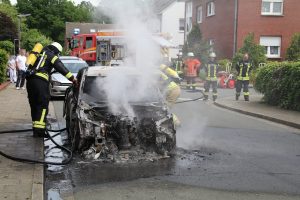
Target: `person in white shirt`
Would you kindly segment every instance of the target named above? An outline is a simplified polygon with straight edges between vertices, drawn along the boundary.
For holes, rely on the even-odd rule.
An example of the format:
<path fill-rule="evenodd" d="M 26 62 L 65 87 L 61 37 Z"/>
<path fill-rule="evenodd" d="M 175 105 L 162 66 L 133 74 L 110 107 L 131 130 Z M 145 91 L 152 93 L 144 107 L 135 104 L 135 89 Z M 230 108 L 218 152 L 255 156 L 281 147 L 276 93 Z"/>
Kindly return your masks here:
<path fill-rule="evenodd" d="M 16 68 L 16 58 L 13 54 L 13 56 L 11 56 L 8 62 L 9 71 L 10 81 L 12 83 L 16 83 L 17 79 Z"/>
<path fill-rule="evenodd" d="M 16 60 L 18 72 L 18 76 L 16 85 L 16 89 L 19 90 L 20 88 L 25 89 L 24 85 L 25 81 L 26 72 L 27 68 L 25 62 L 26 64 L 26 59 L 27 59 L 25 55 L 26 55 L 26 53 L 25 49 L 21 49 L 20 52 L 21 53 L 17 56 Z"/>

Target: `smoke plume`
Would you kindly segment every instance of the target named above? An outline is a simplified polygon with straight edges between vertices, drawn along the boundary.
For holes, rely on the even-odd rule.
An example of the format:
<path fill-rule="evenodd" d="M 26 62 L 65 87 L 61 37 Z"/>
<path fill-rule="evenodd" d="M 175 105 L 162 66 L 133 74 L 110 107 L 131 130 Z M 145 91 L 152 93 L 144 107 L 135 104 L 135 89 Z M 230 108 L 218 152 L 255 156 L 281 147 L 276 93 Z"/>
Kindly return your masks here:
<path fill-rule="evenodd" d="M 154 72 L 158 69 L 160 58 L 160 47 L 156 44 L 152 38 L 153 31 L 157 24 L 157 20 L 154 14 L 153 14 L 151 5 L 149 1 L 133 0 L 102 0 L 98 8 L 98 12 L 101 12 L 112 19 L 113 23 L 117 29 L 124 31 L 125 37 L 125 42 L 127 50 L 127 55 L 128 55 L 124 61 L 124 66 L 132 67 L 138 73 L 140 73 L 139 77 L 133 81 L 132 77 L 128 76 L 121 70 L 113 70 L 105 79 L 104 88 L 111 111 L 116 114 L 125 112 L 129 116 L 134 116 L 133 110 L 130 106 L 129 102 L 135 101 L 136 102 L 145 100 L 145 98 L 151 96 L 149 88 L 153 83 L 157 76 Z"/>

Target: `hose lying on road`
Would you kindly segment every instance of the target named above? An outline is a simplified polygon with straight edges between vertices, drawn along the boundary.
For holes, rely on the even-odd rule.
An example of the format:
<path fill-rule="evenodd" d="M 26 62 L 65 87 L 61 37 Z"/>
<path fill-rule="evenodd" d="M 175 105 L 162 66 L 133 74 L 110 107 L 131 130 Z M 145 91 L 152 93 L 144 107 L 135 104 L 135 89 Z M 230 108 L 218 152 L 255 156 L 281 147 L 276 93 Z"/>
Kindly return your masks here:
<path fill-rule="evenodd" d="M 0 155 L 2 155 L 4 157 L 15 161 L 28 163 L 33 164 L 40 164 L 61 165 L 65 165 L 70 163 L 72 159 L 73 155 L 73 152 L 69 149 L 63 146 L 58 144 L 53 140 L 53 135 L 52 137 L 49 133 L 49 131 L 54 132 L 58 132 L 58 133 L 54 135 L 54 137 L 60 134 L 61 132 L 66 130 L 66 128 L 58 130 L 47 130 L 46 128 L 46 134 L 49 138 L 56 146 L 56 148 L 62 149 L 62 150 L 66 151 L 69 155 L 68 159 L 64 160 L 64 161 L 59 163 L 57 162 L 52 162 L 36 160 L 31 159 L 21 158 L 9 155 L 1 151 L 0 150 Z M 22 130 L 17 130 L 1 131 L 0 134 L 12 133 L 16 133 L 32 131 L 32 129 L 26 129 Z"/>
<path fill-rule="evenodd" d="M 175 104 L 185 103 L 199 100 L 203 99 L 204 95 L 203 91 L 199 91 L 202 93 L 202 96 L 194 99 L 190 99 L 176 102 Z"/>

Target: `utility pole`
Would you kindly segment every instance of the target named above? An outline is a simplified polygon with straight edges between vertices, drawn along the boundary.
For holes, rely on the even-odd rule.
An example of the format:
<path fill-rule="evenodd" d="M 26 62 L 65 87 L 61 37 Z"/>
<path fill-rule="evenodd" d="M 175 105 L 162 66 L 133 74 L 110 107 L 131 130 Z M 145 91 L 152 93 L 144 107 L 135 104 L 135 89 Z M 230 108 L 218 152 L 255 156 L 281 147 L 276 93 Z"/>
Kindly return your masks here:
<path fill-rule="evenodd" d="M 21 47 L 21 18 L 24 18 L 29 16 L 32 14 L 19 14 L 17 15 L 19 19 L 18 23 L 19 21 L 19 28 L 18 26 L 19 31 L 18 29 L 19 35 L 18 33 L 19 43 L 19 51 Z"/>

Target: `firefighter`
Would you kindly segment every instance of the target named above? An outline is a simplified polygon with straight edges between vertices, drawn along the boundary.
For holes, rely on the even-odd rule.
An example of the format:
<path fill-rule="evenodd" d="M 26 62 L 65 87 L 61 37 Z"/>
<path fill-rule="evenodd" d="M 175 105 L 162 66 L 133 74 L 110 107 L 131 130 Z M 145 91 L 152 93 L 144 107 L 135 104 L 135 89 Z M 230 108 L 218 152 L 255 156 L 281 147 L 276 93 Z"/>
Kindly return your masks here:
<path fill-rule="evenodd" d="M 177 73 L 181 79 L 182 79 L 184 75 L 183 70 L 183 65 L 182 56 L 182 52 L 179 52 L 177 55 L 177 59 L 175 63 L 175 67 L 174 67 Z"/>
<path fill-rule="evenodd" d="M 187 81 L 187 87 L 185 88 L 190 89 L 192 87 L 193 90 L 195 90 L 196 86 L 196 81 L 197 73 L 200 67 L 201 63 L 197 58 L 194 58 L 194 53 L 190 52 L 187 54 L 187 58 L 184 63 L 185 73 L 186 71 L 185 77 Z"/>
<path fill-rule="evenodd" d="M 170 108 L 175 104 L 177 100 L 180 95 L 181 91 L 180 86 L 175 83 L 172 79 L 165 74 L 166 73 L 161 72 L 160 75 L 160 85 L 163 92 L 165 96 L 165 98 L 167 102 L 168 107 Z M 174 113 L 173 115 L 173 119 L 175 126 L 180 126 L 180 122 L 178 118 Z"/>
<path fill-rule="evenodd" d="M 204 86 L 205 91 L 204 94 L 204 100 L 208 100 L 208 96 L 210 87 L 210 85 L 212 85 L 213 91 L 213 100 L 214 102 L 217 98 L 217 74 L 219 70 L 219 65 L 218 65 L 215 60 L 216 56 L 217 55 L 213 52 L 211 52 L 209 56 L 209 62 L 205 65 L 204 69 L 207 75 L 206 76 L 206 80 Z"/>
<path fill-rule="evenodd" d="M 57 71 L 63 75 L 74 84 L 77 85 L 77 81 L 69 70 L 66 68 L 58 57 L 58 56 L 62 51 L 62 47 L 58 42 L 53 42 L 52 44 L 45 47 L 42 50 L 37 56 L 36 61 L 32 65 L 32 66 L 27 72 L 27 82 L 26 86 L 27 88 L 28 98 L 31 110 L 31 114 L 33 130 L 33 137 L 44 137 L 45 133 L 46 125 L 46 118 L 48 111 L 48 107 L 50 98 L 49 89 L 49 79 L 50 73 L 53 68 Z"/>
<path fill-rule="evenodd" d="M 176 71 L 166 65 L 167 63 L 163 64 L 160 65 L 160 70 L 166 75 L 173 81 L 176 83 L 180 83 L 181 79 Z"/>
<path fill-rule="evenodd" d="M 243 57 L 243 60 L 237 63 L 236 68 L 236 69 L 238 73 L 236 87 L 236 100 L 238 100 L 241 92 L 242 87 L 243 89 L 244 97 L 245 101 L 249 101 L 249 75 L 253 67 L 252 68 L 252 64 L 249 60 L 249 54 L 247 53 L 245 53 Z"/>

